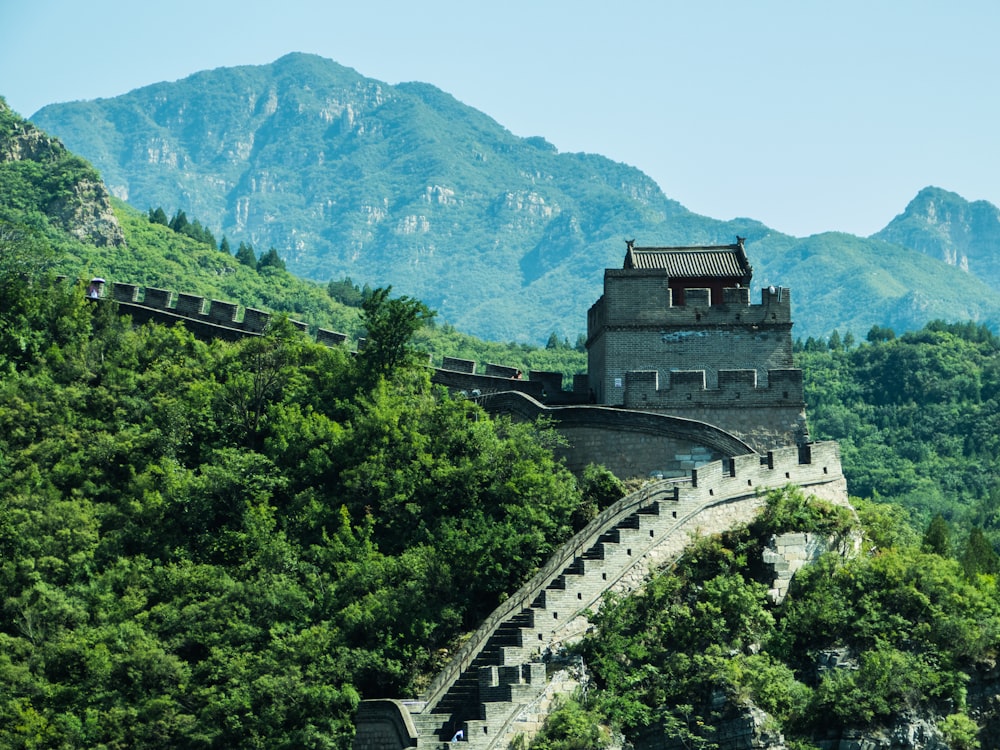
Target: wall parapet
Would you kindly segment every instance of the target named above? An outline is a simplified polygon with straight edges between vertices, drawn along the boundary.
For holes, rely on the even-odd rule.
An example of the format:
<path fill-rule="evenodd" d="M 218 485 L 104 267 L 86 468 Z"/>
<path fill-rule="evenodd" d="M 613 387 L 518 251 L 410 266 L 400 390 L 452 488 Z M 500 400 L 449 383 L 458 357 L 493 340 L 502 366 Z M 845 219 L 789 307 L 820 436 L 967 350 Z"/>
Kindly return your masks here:
<path fill-rule="evenodd" d="M 672 500 L 693 503 L 700 509 L 737 501 L 742 498 L 755 497 L 763 490 L 795 485 L 807 489 L 831 485 L 833 494 L 846 503 L 846 486 L 841 468 L 839 446 L 836 442 L 810 443 L 806 450 L 795 447 L 770 452 L 765 456 L 752 453 L 709 464 L 695 471 L 689 478 L 661 480 L 627 496 L 606 509 L 558 550 L 538 573 L 493 612 L 432 682 L 422 699 L 425 712 L 430 712 L 460 674 L 470 667 L 491 636 L 515 613 L 529 606 L 534 599 L 552 583 L 573 560 L 579 558 L 598 541 L 603 534 L 627 517 L 656 502 Z"/>
<path fill-rule="evenodd" d="M 356 715 L 357 732 L 353 744 L 354 750 L 381 750 L 390 746 L 401 750 L 418 747 L 419 735 L 413 723 L 411 715 L 405 703 L 401 701 L 386 699 L 365 700 L 359 704 Z"/>
<path fill-rule="evenodd" d="M 525 420 L 533 421 L 543 416 L 551 420 L 556 428 L 596 428 L 613 433 L 634 432 L 647 435 L 672 437 L 708 447 L 720 455 L 729 456 L 753 453 L 753 448 L 736 436 L 714 425 L 687 418 L 653 412 L 643 412 L 599 405 L 546 405 L 524 392 L 510 388 L 493 394 L 482 394 L 478 401 L 490 414 L 503 414 Z"/>
<path fill-rule="evenodd" d="M 757 305 L 750 302 L 749 288 L 736 287 L 722 289 L 722 302 L 711 304 L 711 291 L 706 288 L 684 289 L 684 304 L 677 304 L 670 289 L 666 287 L 666 274 L 657 270 L 608 269 L 605 273 L 605 293 L 588 311 L 589 331 L 595 331 L 599 328 L 622 326 L 682 326 L 739 325 L 748 327 L 766 325 L 791 325 L 791 290 L 786 287 L 768 287 L 760 289 L 760 301 Z M 634 287 L 638 283 L 641 289 Z"/>
<path fill-rule="evenodd" d="M 244 308 L 240 318 L 241 306 L 237 303 L 214 299 L 210 300 L 200 295 L 185 293 L 176 293 L 170 290 L 118 282 L 113 282 L 111 298 L 119 304 L 121 311 L 132 316 L 139 323 L 153 320 L 168 325 L 183 321 L 193 332 L 215 337 L 233 339 L 248 335 L 261 335 L 266 329 L 272 314 L 255 308 Z M 342 343 L 347 340 L 347 335 L 329 331 L 317 332 L 317 340 L 323 343 Z M 308 330 L 308 324 L 291 319 L 291 325 L 302 331 Z"/>
<path fill-rule="evenodd" d="M 717 405 L 731 407 L 742 401 L 747 407 L 768 406 L 792 406 L 804 408 L 804 389 L 801 369 L 793 368 L 768 369 L 766 385 L 759 385 L 756 370 L 718 370 L 718 388 L 710 389 L 706 387 L 706 374 L 704 370 L 671 371 L 666 387 L 661 388 L 658 371 L 626 371 L 623 401 L 625 408 L 654 408 L 661 409 L 689 407 L 695 402 L 700 406 Z"/>
<path fill-rule="evenodd" d="M 242 308 L 237 303 L 208 299 L 203 296 L 121 282 L 111 284 L 111 299 L 118 303 L 121 313 L 130 315 L 137 324 L 153 321 L 168 325 L 182 322 L 196 335 L 233 340 L 243 337 L 264 334 L 272 313 L 250 307 Z M 473 360 L 444 356 L 441 368 L 434 368 L 433 382 L 445 385 L 454 391 L 474 396 L 514 389 L 540 399 L 556 403 L 584 403 L 587 398 L 587 375 L 574 375 L 573 391 L 562 391 L 563 373 L 530 371 L 526 380 L 517 376 L 522 372 L 516 367 L 486 362 L 485 374 L 477 374 L 477 363 Z M 315 334 L 316 343 L 335 348 L 347 344 L 349 338 L 346 334 L 318 327 Z M 308 330 L 307 323 L 291 320 L 292 325 L 303 332 Z M 356 352 L 363 351 L 366 342 L 363 337 L 355 341 Z M 428 355 L 428 364 L 433 366 Z"/>

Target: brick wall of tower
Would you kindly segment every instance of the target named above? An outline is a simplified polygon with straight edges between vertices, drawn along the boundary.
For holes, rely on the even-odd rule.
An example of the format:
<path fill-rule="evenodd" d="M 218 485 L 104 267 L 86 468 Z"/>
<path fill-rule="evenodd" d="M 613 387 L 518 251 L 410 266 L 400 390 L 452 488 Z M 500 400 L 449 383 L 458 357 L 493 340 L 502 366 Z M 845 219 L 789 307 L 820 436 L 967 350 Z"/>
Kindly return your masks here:
<path fill-rule="evenodd" d="M 686 289 L 684 305 L 675 305 L 663 270 L 608 269 L 605 274 L 605 292 L 588 313 L 588 377 L 598 403 L 635 409 L 657 410 L 710 422 L 731 431 L 756 445 L 769 447 L 806 438 L 801 373 L 794 368 L 792 349 L 790 291 L 784 288 L 763 288 L 759 305 L 750 303 L 748 288 L 724 289 L 722 304 L 710 304 L 709 289 Z"/>

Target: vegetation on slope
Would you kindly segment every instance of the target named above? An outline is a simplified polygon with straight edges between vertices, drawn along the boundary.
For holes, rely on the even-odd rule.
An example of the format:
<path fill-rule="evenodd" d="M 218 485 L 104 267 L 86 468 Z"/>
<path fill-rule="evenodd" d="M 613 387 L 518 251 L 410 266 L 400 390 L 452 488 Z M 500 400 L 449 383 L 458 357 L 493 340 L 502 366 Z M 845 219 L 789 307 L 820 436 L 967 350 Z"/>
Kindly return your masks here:
<path fill-rule="evenodd" d="M 768 579 L 762 576 L 761 551 L 772 534 L 795 529 L 842 536 L 853 523 L 846 512 L 789 489 L 770 492 L 767 511 L 754 523 L 719 536 L 698 538 L 677 565 L 655 578 L 638 596 L 609 597 L 592 620 L 596 630 L 579 647 L 594 682 L 588 691 L 554 714 L 532 748 L 558 750 L 607 745 L 593 730 L 601 724 L 615 728 L 638 745 L 658 735 L 676 747 L 711 748 L 721 727 L 753 708 L 764 710 L 769 718 L 764 731 L 783 733 L 788 747 L 807 750 L 851 730 L 870 731 L 910 712 L 933 718 L 950 748 L 977 748 L 977 725 L 970 716 L 966 688 L 980 663 L 995 658 L 1000 640 L 1000 596 L 995 575 L 964 569 L 957 561 L 925 549 L 885 506 L 860 502 L 866 543 L 860 553 L 845 559 L 833 551 L 797 574 L 788 597 L 778 606 L 767 597 Z M 823 654 L 837 654 L 836 667 Z"/>
<path fill-rule="evenodd" d="M 368 334 L 360 317 L 361 305 L 372 293 L 371 287 L 357 285 L 349 277 L 323 285 L 296 277 L 279 264 L 265 262 L 269 253 L 259 253 L 255 261 L 240 261 L 241 250 L 254 256 L 253 248 L 243 244 L 231 254 L 155 223 L 125 204 L 115 201 L 116 211 L 128 242 L 128 253 L 89 248 L 64 256 L 59 267 L 85 278 L 92 273 L 112 280 L 203 295 L 209 298 L 233 301 L 249 307 L 284 313 L 309 325 L 311 332 L 320 327 L 347 333 L 354 341 Z M 586 370 L 585 357 L 579 339 L 573 343 L 552 333 L 546 347 L 486 341 L 463 333 L 447 322 L 438 322 L 436 315 L 414 334 L 414 346 L 428 354 L 435 365 L 440 365 L 445 355 L 476 361 L 481 372 L 489 362 L 518 368 L 525 372 L 536 370 L 562 373 L 569 376 Z"/>
<path fill-rule="evenodd" d="M 874 328 L 860 345 L 838 334 L 825 341 L 807 340 L 795 358 L 804 371 L 809 422 L 813 439 L 836 439 L 841 445 L 845 470 L 852 493 L 892 501 L 909 508 L 922 528 L 938 513 L 959 527 L 963 538 L 974 525 L 984 528 L 995 544 L 1000 538 L 1000 340 L 984 326 L 970 323 L 949 324 L 938 321 L 898 337 L 888 328 Z"/>
<path fill-rule="evenodd" d="M 571 531 L 582 502 L 574 477 L 552 459 L 549 432 L 489 418 L 469 402 L 451 400 L 430 386 L 425 369 L 411 367 L 408 345 L 398 340 L 356 356 L 316 345 L 279 320 L 267 336 L 233 343 L 197 341 L 181 328 L 132 327 L 106 304 L 88 302 L 77 288 L 53 282 L 45 286 L 7 278 L 0 321 L 0 744 L 6 747 L 348 747 L 352 713 L 359 698 L 415 694 L 459 635 L 475 628 L 506 592 L 515 590 Z M 375 294 L 362 313 L 366 326 L 381 318 L 391 330 L 414 331 L 424 314 L 421 303 Z"/>

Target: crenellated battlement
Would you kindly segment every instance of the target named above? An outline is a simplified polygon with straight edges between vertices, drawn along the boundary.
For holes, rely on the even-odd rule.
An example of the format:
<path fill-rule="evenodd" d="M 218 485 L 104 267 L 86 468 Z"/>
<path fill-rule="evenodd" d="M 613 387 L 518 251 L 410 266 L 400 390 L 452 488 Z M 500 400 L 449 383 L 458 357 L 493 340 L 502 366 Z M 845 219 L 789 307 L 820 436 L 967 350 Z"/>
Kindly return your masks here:
<path fill-rule="evenodd" d="M 182 323 L 197 336 L 204 338 L 220 338 L 231 340 L 264 334 L 272 313 L 222 300 L 209 299 L 204 296 L 114 281 L 111 285 L 111 298 L 118 303 L 120 312 L 129 316 L 138 324 L 153 321 L 168 325 Z M 587 400 L 587 376 L 575 376 L 573 390 L 563 391 L 563 373 L 532 370 L 525 375 L 518 367 L 485 362 L 485 373 L 478 373 L 476 361 L 444 356 L 441 367 L 435 367 L 433 380 L 455 392 L 475 396 L 512 390 L 522 392 L 548 404 L 583 403 Z M 351 347 L 352 343 L 347 334 L 321 328 L 315 330 L 315 342 L 330 347 Z M 365 338 L 353 342 L 352 352 L 364 350 Z M 291 320 L 293 325 L 303 331 L 310 330 L 306 323 Z M 104 288 L 108 283 L 101 281 L 97 299 L 105 298 Z"/>
<path fill-rule="evenodd" d="M 169 325 L 182 322 L 194 333 L 198 335 L 234 340 L 243 337 L 263 334 L 270 320 L 271 313 L 254 308 L 247 308 L 233 302 L 205 298 L 204 296 L 153 287 L 141 287 L 134 284 L 113 282 L 111 298 L 118 303 L 121 313 L 130 315 L 138 324 L 152 320 Z M 319 328 L 316 333 L 316 341 L 333 347 L 347 343 L 348 335 Z M 291 324 L 303 331 L 308 331 L 308 324 L 292 319 Z"/>
<path fill-rule="evenodd" d="M 530 370 L 525 374 L 518 368 L 490 363 L 486 363 L 484 374 L 477 373 L 476 361 L 444 356 L 441 368 L 436 368 L 432 378 L 435 383 L 446 386 L 451 392 L 470 397 L 477 397 L 506 392 L 515 392 L 527 395 L 539 402 L 547 404 L 584 404 L 589 400 L 587 375 L 574 375 L 572 390 L 563 390 L 563 373 L 535 370 Z"/>
<path fill-rule="evenodd" d="M 660 388 L 660 374 L 656 371 L 630 371 L 625 374 L 624 403 L 625 408 L 646 409 L 650 408 L 661 409 L 685 408 L 696 404 L 700 406 L 717 405 L 731 407 L 737 402 L 744 407 L 790 405 L 800 409 L 804 399 L 802 371 L 797 369 L 767 370 L 767 383 L 759 383 L 757 370 L 718 370 L 714 389 L 706 387 L 706 370 L 670 371 L 664 388 Z"/>
<path fill-rule="evenodd" d="M 699 326 L 791 326 L 791 290 L 785 287 L 769 287 L 761 289 L 760 304 L 751 304 L 749 288 L 726 288 L 722 290 L 722 302 L 711 303 L 711 290 L 707 288 L 686 289 L 683 304 L 675 304 L 673 291 L 667 286 L 668 280 L 665 271 L 653 269 L 640 271 L 620 269 L 607 269 L 605 280 L 605 293 L 588 310 L 588 342 L 604 329 L 609 327 L 625 329 L 652 326 L 665 328 Z"/>

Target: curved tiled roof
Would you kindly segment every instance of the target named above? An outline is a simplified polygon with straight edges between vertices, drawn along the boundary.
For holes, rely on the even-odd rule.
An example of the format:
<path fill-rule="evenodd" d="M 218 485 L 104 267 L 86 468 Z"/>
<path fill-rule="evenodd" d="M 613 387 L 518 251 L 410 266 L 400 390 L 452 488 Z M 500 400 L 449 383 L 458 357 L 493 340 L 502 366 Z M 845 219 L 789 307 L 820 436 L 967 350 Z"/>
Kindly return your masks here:
<path fill-rule="evenodd" d="M 743 279 L 748 280 L 753 275 L 741 240 L 737 244 L 720 246 L 668 247 L 637 247 L 629 243 L 624 265 L 625 269 L 665 269 L 670 278 L 706 278 Z"/>

